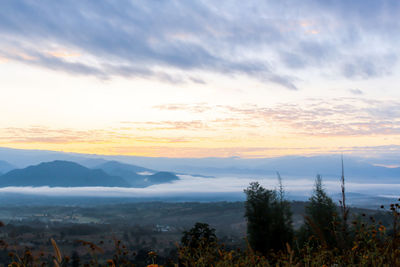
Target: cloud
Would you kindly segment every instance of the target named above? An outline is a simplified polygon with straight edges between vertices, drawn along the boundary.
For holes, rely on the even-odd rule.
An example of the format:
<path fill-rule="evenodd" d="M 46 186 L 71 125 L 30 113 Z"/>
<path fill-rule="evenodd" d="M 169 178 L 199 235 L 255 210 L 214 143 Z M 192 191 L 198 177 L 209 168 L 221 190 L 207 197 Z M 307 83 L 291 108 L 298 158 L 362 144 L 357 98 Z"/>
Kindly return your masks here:
<path fill-rule="evenodd" d="M 384 101 L 349 98 L 335 98 L 337 99 L 323 100 L 313 99 L 301 104 L 293 103 L 285 103 L 279 104 L 273 107 L 259 107 L 255 106 L 245 107 L 237 107 L 227 106 L 226 108 L 232 113 L 255 119 L 260 119 L 269 122 L 279 123 L 283 126 L 289 127 L 289 131 L 300 135 L 311 136 L 359 136 L 382 135 L 400 135 L 400 120 L 396 119 L 400 111 L 400 104 L 396 101 Z"/>
<path fill-rule="evenodd" d="M 248 186 L 250 182 L 257 181 L 263 186 L 270 189 L 278 188 L 276 177 L 265 177 L 245 178 L 229 177 L 207 178 L 195 177 L 188 175 L 179 175 L 181 180 L 166 184 L 155 185 L 145 188 L 96 187 L 33 187 L 10 187 L 0 188 L 0 193 L 5 194 L 9 193 L 35 195 L 55 196 L 106 197 L 127 197 L 131 198 L 158 197 L 189 196 L 214 193 L 220 194 L 227 193 L 243 193 L 243 190 Z M 398 184 L 360 183 L 350 182 L 346 184 L 346 189 L 353 192 L 376 194 L 377 190 L 382 194 L 397 194 L 400 187 Z M 310 196 L 315 183 L 314 179 L 306 177 L 299 178 L 285 177 L 283 184 L 287 193 L 299 196 Z M 327 190 L 330 194 L 339 193 L 340 189 L 339 181 L 325 180 L 324 185 Z"/>
<path fill-rule="evenodd" d="M 211 110 L 213 107 L 210 106 L 205 103 L 199 103 L 195 104 L 166 104 L 153 106 L 153 108 L 161 110 L 176 111 L 181 111 L 183 110 L 195 113 L 200 113 Z"/>
<path fill-rule="evenodd" d="M 173 143 L 180 143 L 187 142 L 191 140 L 201 139 L 201 137 L 190 137 L 190 138 L 182 136 L 162 137 L 147 135 L 148 136 L 132 131 L 137 128 L 128 128 L 111 130 L 99 129 L 82 130 L 70 129 L 63 129 L 51 128 L 43 126 L 33 126 L 25 128 L 12 127 L 6 128 L 0 128 L 0 144 L 6 144 L 10 143 L 15 144 L 50 144 L 54 145 L 79 144 L 100 144 L 118 142 L 130 143 L 134 142 L 139 144 L 154 143 L 164 144 Z"/>
<path fill-rule="evenodd" d="M 115 3 L 111 1 L 102 2 L 92 1 L 75 2 L 63 1 L 40 3 L 25 1 L 1 3 L 0 36 L 2 36 L 1 53 L 5 56 L 11 56 L 7 48 L 12 47 L 25 55 L 40 54 L 40 60 L 34 61 L 33 64 L 52 69 L 57 69 L 89 75 L 95 75 L 102 78 L 116 75 L 129 77 L 136 76 L 150 77 L 172 82 L 192 81 L 197 83 L 202 80 L 191 76 L 174 78 L 166 71 L 156 71 L 158 67 L 182 70 L 204 70 L 223 73 L 244 74 L 285 86 L 290 82 L 283 82 L 288 75 L 277 78 L 280 74 L 271 72 L 264 60 L 250 59 L 237 60 L 230 54 L 221 54 L 222 46 L 236 38 L 234 31 L 238 25 L 229 25 L 233 22 L 222 14 L 217 14 L 210 3 L 194 2 L 170 2 L 148 1 L 141 3 L 126 1 Z M 54 45 L 92 57 L 96 63 L 90 63 L 82 57 L 79 62 L 65 63 L 65 54 L 56 59 L 47 58 L 43 50 L 50 50 Z M 266 34 L 270 37 L 279 33 L 271 26 Z M 250 35 L 243 27 L 237 35 Z M 26 63 L 26 58 L 14 57 L 14 60 L 20 60 Z M 289 89 L 293 89 L 295 85 L 289 85 Z"/>
<path fill-rule="evenodd" d="M 325 99 L 309 99 L 301 103 L 293 102 L 280 103 L 270 106 L 246 105 L 234 106 L 224 105 L 212 106 L 200 103 L 191 105 L 187 104 L 176 104 L 156 106 L 155 108 L 167 111 L 186 111 L 194 113 L 222 114 L 221 117 L 214 121 L 205 121 L 203 125 L 209 125 L 209 129 L 214 128 L 223 129 L 228 126 L 228 120 L 231 127 L 238 128 L 245 128 L 249 131 L 253 130 L 260 131 L 273 125 L 279 125 L 284 134 L 291 133 L 304 136 L 347 136 L 396 135 L 400 135 L 400 113 L 400 102 L 394 100 L 390 101 L 353 98 L 346 98 Z M 348 90 L 354 94 L 362 94 L 362 91 L 358 89 Z"/>
<path fill-rule="evenodd" d="M 392 138 L 400 135 L 400 102 L 395 100 L 376 100 L 350 97 L 346 97 L 329 99 L 309 99 L 303 102 L 286 102 L 263 106 L 249 104 L 239 105 L 212 105 L 204 103 L 186 104 L 169 104 L 153 106 L 156 110 L 173 113 L 191 112 L 191 119 L 135 121 L 123 121 L 118 125 L 101 129 L 80 130 L 64 128 L 55 128 L 40 126 L 0 128 L 0 143 L 5 144 L 97 144 L 106 143 L 113 147 L 134 143 L 146 147 L 164 144 L 186 143 L 187 151 L 193 151 L 192 148 L 199 148 L 212 140 L 214 148 L 217 144 L 225 150 L 228 143 L 242 142 L 244 134 L 253 140 L 266 140 L 266 138 L 280 138 L 280 136 L 315 137 L 388 137 Z M 234 153 L 234 150 L 229 149 L 217 153 Z M 250 146 L 254 146 L 255 142 L 246 142 Z M 244 148 L 237 148 L 241 154 Z"/>
<path fill-rule="evenodd" d="M 64 51 L 60 50 L 62 51 L 49 51 L 48 54 L 50 54 L 52 56 L 59 58 L 64 58 L 77 57 L 82 56 L 79 53 L 73 52 Z"/>
<path fill-rule="evenodd" d="M 110 1 L 52 1 L 36 2 L 23 0 L 19 1 L 2 1 L 0 5 L 0 56 L 32 65 L 75 74 L 93 75 L 105 80 L 115 76 L 151 78 L 173 83 L 204 83 L 208 81 L 196 75 L 197 70 L 226 75 L 244 75 L 262 82 L 275 84 L 291 90 L 297 90 L 298 75 L 293 69 L 305 69 L 311 67 L 321 67 L 321 73 L 331 73 L 332 69 L 348 78 L 367 78 L 387 74 L 390 66 L 382 69 L 389 60 L 387 56 L 389 50 L 395 55 L 400 41 L 396 36 L 400 23 L 397 19 L 399 4 L 394 1 L 317 1 L 304 1 L 296 4 L 296 9 L 284 8 L 293 4 L 291 0 L 272 2 L 249 1 L 237 3 L 217 3 L 213 1 L 152 1 L 139 2 L 124 0 L 116 2 Z M 344 61 L 350 55 L 362 61 Z M 372 52 L 379 63 L 367 59 Z M 375 41 L 373 45 L 369 44 L 370 39 Z M 371 47 L 380 47 L 377 51 Z"/>
<path fill-rule="evenodd" d="M 358 89 L 348 89 L 349 92 L 355 95 L 360 95 L 364 94 L 362 90 Z"/>
<path fill-rule="evenodd" d="M 370 55 L 366 57 L 356 57 L 349 61 L 343 64 L 342 71 L 344 76 L 351 79 L 356 78 L 366 79 L 378 77 L 391 74 L 390 73 L 397 61 L 397 55 L 388 55 L 376 56 Z"/>
<path fill-rule="evenodd" d="M 110 131 L 102 130 L 87 130 L 61 129 L 53 129 L 48 127 L 40 126 L 33 126 L 25 128 L 12 127 L 4 128 L 0 128 L 0 143 L 49 143 L 56 144 L 79 143 L 96 143 L 103 142 L 113 137 L 118 136 L 118 133 Z"/>

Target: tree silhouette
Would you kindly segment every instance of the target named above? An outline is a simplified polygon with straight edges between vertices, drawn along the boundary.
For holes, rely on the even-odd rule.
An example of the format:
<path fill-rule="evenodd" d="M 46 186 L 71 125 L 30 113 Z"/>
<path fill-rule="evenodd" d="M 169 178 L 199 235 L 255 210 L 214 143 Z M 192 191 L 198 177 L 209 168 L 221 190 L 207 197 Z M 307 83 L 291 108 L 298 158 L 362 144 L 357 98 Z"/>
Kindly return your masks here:
<path fill-rule="evenodd" d="M 280 250 L 284 248 L 286 244 L 291 242 L 293 235 L 291 216 L 292 215 L 289 202 L 280 197 L 284 195 L 282 189 L 279 194 L 274 190 L 268 190 L 264 188 L 257 182 L 252 182 L 247 189 L 244 190 L 247 198 L 245 204 L 245 216 L 247 219 L 247 233 L 250 246 L 255 250 L 264 254 L 268 253 L 271 250 Z"/>
<path fill-rule="evenodd" d="M 208 224 L 204 223 L 197 222 L 189 231 L 185 231 L 183 232 L 183 236 L 181 240 L 182 245 L 188 247 L 192 249 L 196 249 L 200 247 L 200 245 L 212 245 L 216 243 L 217 239 L 215 233 L 215 229 L 211 228 L 210 228 Z"/>
<path fill-rule="evenodd" d="M 326 247 L 328 246 L 333 247 L 336 243 L 336 237 L 334 231 L 334 223 L 337 218 L 337 208 L 332 199 L 328 196 L 323 187 L 322 183 L 322 179 L 321 175 L 317 175 L 315 181 L 315 185 L 313 195 L 310 197 L 309 202 L 305 209 L 305 227 L 307 232 L 307 236 L 313 235 L 320 240 L 322 245 Z"/>

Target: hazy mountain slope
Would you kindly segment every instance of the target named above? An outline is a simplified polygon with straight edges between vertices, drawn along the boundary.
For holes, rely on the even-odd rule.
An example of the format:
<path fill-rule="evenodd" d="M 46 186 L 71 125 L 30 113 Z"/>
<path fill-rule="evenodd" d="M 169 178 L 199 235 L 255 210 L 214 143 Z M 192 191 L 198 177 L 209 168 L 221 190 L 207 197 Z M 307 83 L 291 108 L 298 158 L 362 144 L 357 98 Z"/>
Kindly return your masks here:
<path fill-rule="evenodd" d="M 133 165 L 125 164 L 114 161 L 110 161 L 99 165 L 94 168 L 99 169 L 100 169 L 106 172 L 107 174 L 124 178 L 132 187 L 145 187 L 149 185 L 152 185 L 145 181 L 146 177 L 145 176 L 137 174 L 136 172 L 140 172 L 147 171 L 148 169 L 141 167 L 140 167 Z"/>
<path fill-rule="evenodd" d="M 175 174 L 167 172 L 158 172 L 151 175 L 143 175 L 137 174 L 143 172 L 150 172 L 152 173 L 156 171 L 142 167 L 134 165 L 126 164 L 115 161 L 110 161 L 96 166 L 95 168 L 103 170 L 110 175 L 122 177 L 123 178 L 130 183 L 132 187 L 146 187 L 151 185 L 165 183 L 170 182 L 174 180 L 180 180 Z"/>
<path fill-rule="evenodd" d="M 258 176 L 273 175 L 278 171 L 283 175 L 292 176 L 313 177 L 317 174 L 321 174 L 325 177 L 340 177 L 341 173 L 341 164 L 340 155 L 322 155 L 309 157 L 301 156 L 288 156 L 271 158 L 253 159 L 245 159 L 236 157 L 228 158 L 203 158 L 199 159 L 185 158 L 181 159 L 169 158 L 149 158 L 139 157 L 117 156 L 116 157 L 126 162 L 130 161 L 140 165 L 151 168 L 156 165 L 160 169 L 176 172 L 185 173 L 196 173 L 204 175 L 254 175 Z M 380 166 L 375 166 L 363 158 L 344 156 L 344 162 L 345 172 L 346 176 L 359 179 L 369 179 L 374 181 L 378 178 L 393 182 L 400 180 L 400 168 L 388 168 Z"/>
<path fill-rule="evenodd" d="M 68 187 L 91 186 L 131 187 L 129 183 L 120 177 L 110 175 L 101 170 L 92 170 L 73 162 L 63 161 L 54 161 L 39 164 L 39 165 L 27 167 L 28 168 L 14 170 L 0 176 L 0 187 L 11 186 L 35 186 Z"/>
<path fill-rule="evenodd" d="M 146 177 L 147 181 L 154 184 L 157 183 L 166 183 L 171 182 L 175 180 L 179 180 L 179 176 L 178 178 L 175 174 L 168 172 L 158 172 L 152 175 L 149 175 Z"/>
<path fill-rule="evenodd" d="M 122 163 L 117 161 L 108 161 L 104 163 L 96 166 L 93 168 L 97 169 L 101 169 L 105 171 L 109 171 L 113 172 L 114 171 L 118 171 L 122 170 L 131 172 L 135 173 L 146 172 L 152 172 L 152 173 L 156 172 L 156 171 L 146 168 L 134 165 Z"/>
<path fill-rule="evenodd" d="M 4 173 L 3 174 L 8 172 L 14 169 L 16 169 L 16 167 L 5 161 L 1 160 L 0 161 L 0 173 Z"/>
<path fill-rule="evenodd" d="M 304 156 L 288 156 L 269 158 L 246 159 L 237 157 L 223 158 L 173 158 L 126 156 L 95 155 L 34 150 L 28 150 L 4 148 L 0 148 L 0 160 L 4 160 L 16 166 L 21 167 L 27 166 L 27 164 L 37 164 L 42 161 L 63 160 L 73 161 L 90 168 L 106 163 L 105 160 L 116 161 L 128 164 L 138 165 L 144 168 L 169 171 L 176 173 L 195 173 L 203 175 L 227 175 L 246 176 L 253 175 L 257 177 L 269 175 L 274 175 L 277 170 L 283 175 L 290 176 L 313 177 L 318 173 L 326 177 L 336 177 L 340 176 L 341 169 L 340 164 L 340 155 L 336 154 L 328 155 L 321 155 L 308 157 Z M 389 168 L 373 165 L 377 163 L 391 165 L 396 165 L 399 161 L 390 160 L 388 163 L 382 158 L 363 158 L 344 155 L 345 172 L 347 177 L 351 178 L 376 180 L 388 182 L 397 182 L 400 177 L 400 168 Z"/>

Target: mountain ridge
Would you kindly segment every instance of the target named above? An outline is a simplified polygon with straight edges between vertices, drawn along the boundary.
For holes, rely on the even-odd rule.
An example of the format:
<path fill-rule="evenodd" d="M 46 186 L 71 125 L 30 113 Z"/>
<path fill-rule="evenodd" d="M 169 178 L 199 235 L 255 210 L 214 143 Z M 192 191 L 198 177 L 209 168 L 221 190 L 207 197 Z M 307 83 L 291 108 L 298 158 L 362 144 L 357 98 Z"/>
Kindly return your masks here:
<path fill-rule="evenodd" d="M 14 169 L 16 169 L 16 167 L 15 166 L 11 164 L 6 161 L 2 160 L 0 160 L 0 176 L 2 172 L 2 174 L 4 174 Z"/>
<path fill-rule="evenodd" d="M 156 169 L 182 174 L 187 173 L 194 173 L 205 176 L 228 175 L 246 176 L 251 175 L 259 176 L 274 175 L 277 170 L 283 175 L 290 176 L 314 177 L 318 173 L 325 177 L 340 177 L 341 168 L 340 163 L 340 154 L 331 154 L 311 156 L 285 156 L 266 158 L 256 158 L 252 159 L 248 158 L 233 157 L 219 158 L 215 157 L 201 158 L 172 158 L 108 155 L 84 154 L 39 150 L 29 150 L 6 148 L 0 147 L 0 160 L 4 160 L 16 166 L 27 166 L 27 164 L 37 164 L 43 161 L 47 161 L 58 159 L 73 161 L 90 168 L 97 166 L 108 161 L 118 161 L 125 164 L 129 164 L 138 165 L 151 170 Z M 397 181 L 400 177 L 400 168 L 389 168 L 375 165 L 391 165 L 400 166 L 400 159 L 396 158 L 392 158 L 388 160 L 384 158 L 370 158 L 345 155 L 344 158 L 345 172 L 346 176 L 357 179 L 368 179 L 370 180 L 379 178 L 386 181 Z"/>
<path fill-rule="evenodd" d="M 123 163 L 116 161 L 109 161 L 94 167 L 100 169 L 101 169 L 110 175 L 118 176 L 123 178 L 133 186 L 131 187 L 139 187 L 141 188 L 157 184 L 171 182 L 179 179 L 176 175 L 170 172 L 160 172 L 150 169 L 139 166 Z M 141 174 L 145 172 L 151 173 L 147 175 Z"/>
<path fill-rule="evenodd" d="M 123 187 L 130 187 L 130 184 L 122 178 L 117 176 L 111 176 L 107 174 L 102 170 L 98 169 L 94 170 L 85 167 L 77 163 L 68 161 L 55 160 L 51 162 L 44 162 L 37 165 L 33 165 L 22 169 L 16 169 L 0 176 L 0 187 L 13 186 L 31 186 L 35 187 L 39 186 L 60 187 L 100 186 Z"/>

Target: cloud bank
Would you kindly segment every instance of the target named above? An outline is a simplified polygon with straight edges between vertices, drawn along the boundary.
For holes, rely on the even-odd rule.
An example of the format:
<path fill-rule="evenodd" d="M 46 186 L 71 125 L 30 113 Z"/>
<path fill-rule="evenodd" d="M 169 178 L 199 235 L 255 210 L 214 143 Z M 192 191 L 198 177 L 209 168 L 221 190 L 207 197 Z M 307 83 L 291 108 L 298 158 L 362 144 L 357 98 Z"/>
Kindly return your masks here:
<path fill-rule="evenodd" d="M 257 181 L 263 186 L 270 189 L 277 188 L 277 182 L 276 178 L 238 178 L 232 177 L 206 178 L 194 177 L 187 175 L 181 175 L 181 180 L 168 184 L 164 184 L 156 185 L 145 188 L 96 187 L 75 187 L 71 188 L 59 187 L 10 187 L 0 188 L 0 193 L 11 193 L 60 197 L 60 196 L 81 197 L 122 197 L 135 198 L 180 197 L 184 196 L 189 197 L 194 195 L 209 194 L 243 193 L 243 189 L 247 188 L 250 182 Z M 361 193 L 376 195 L 375 193 L 391 195 L 397 194 L 400 188 L 399 184 L 358 183 L 348 182 L 346 186 L 347 191 Z M 298 196 L 310 196 L 314 186 L 314 180 L 309 178 L 291 178 L 289 177 L 284 179 L 283 183 L 288 194 Z M 325 188 L 331 194 L 336 194 L 340 192 L 340 188 L 339 179 L 324 181 Z"/>
<path fill-rule="evenodd" d="M 389 75 L 396 64 L 399 44 L 398 31 L 400 23 L 397 18 L 400 10 L 399 1 L 389 0 L 380 1 L 366 0 L 347 1 L 343 0 L 333 1 L 311 0 L 298 2 L 293 0 L 275 1 L 236 1 L 218 2 L 206 0 L 184 1 L 97 1 L 93 0 L 77 1 L 39 1 L 18 0 L 0 2 L 0 58 L 78 75 L 88 75 L 106 79 L 116 76 L 129 77 L 144 77 L 174 83 L 203 83 L 207 82 L 198 73 L 202 71 L 230 76 L 244 75 L 265 83 L 277 85 L 290 90 L 298 90 L 299 70 L 317 70 L 321 75 L 333 73 L 349 80 L 367 79 Z"/>

